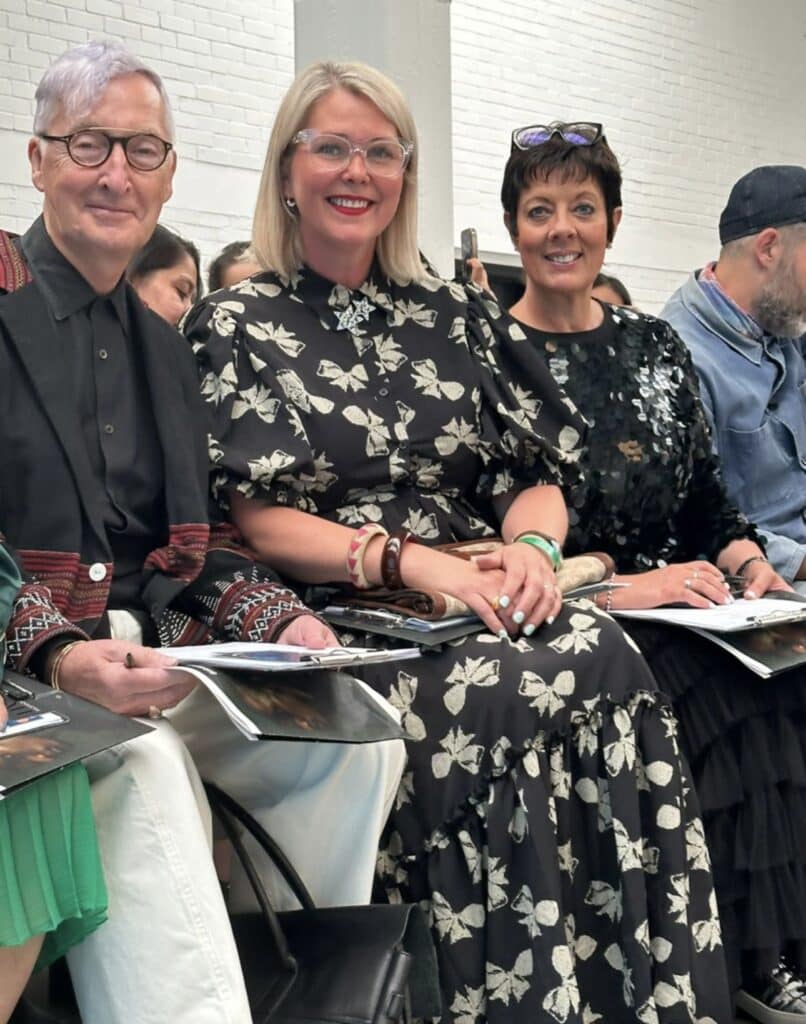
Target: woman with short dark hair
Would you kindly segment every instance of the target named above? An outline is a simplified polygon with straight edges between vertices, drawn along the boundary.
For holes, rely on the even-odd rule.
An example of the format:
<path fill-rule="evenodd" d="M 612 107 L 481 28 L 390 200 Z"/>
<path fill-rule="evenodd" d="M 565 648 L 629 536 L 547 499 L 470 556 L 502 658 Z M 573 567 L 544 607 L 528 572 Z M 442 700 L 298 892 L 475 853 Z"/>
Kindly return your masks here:
<path fill-rule="evenodd" d="M 528 388 L 530 358 L 535 376 L 547 367 L 591 425 L 582 459 L 583 479 L 570 490 L 569 551 L 607 550 L 616 562 L 615 586 L 596 598 L 602 610 L 646 608 L 677 602 L 700 608 L 732 601 L 726 575 L 740 577 L 745 598 L 759 597 L 772 589 L 791 589 L 768 564 L 755 531 L 726 497 L 700 401 L 697 380 L 686 348 L 666 322 L 596 300 L 591 290 L 621 218 L 621 177 L 616 158 L 597 124 L 554 124 L 515 131 L 501 190 L 505 222 L 523 261 L 526 291 L 506 316 L 493 320 L 502 345 L 519 338 L 521 383 Z M 671 695 L 680 724 L 680 740 L 701 800 L 731 978 L 741 1006 L 760 1021 L 806 1021 L 806 986 L 796 973 L 806 968 L 806 846 L 801 835 L 806 817 L 806 669 L 795 669 L 766 683 L 715 645 L 686 630 L 625 620 L 625 629 L 639 645 L 663 691 Z M 694 945 L 715 941 L 717 919 L 706 928 L 693 924 Z"/>

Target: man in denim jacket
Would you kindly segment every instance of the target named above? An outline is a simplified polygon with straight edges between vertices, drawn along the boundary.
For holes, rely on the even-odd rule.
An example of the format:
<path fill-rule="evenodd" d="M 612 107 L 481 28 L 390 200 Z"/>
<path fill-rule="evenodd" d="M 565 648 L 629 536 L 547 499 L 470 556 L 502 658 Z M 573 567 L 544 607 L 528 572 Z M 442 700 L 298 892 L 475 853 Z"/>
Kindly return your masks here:
<path fill-rule="evenodd" d="M 690 350 L 700 380 L 704 404 L 730 496 L 763 533 L 769 559 L 780 574 L 806 594 L 806 310 L 806 168 L 795 166 L 760 166 L 736 182 L 720 220 L 720 260 L 694 273 L 669 300 L 661 315 L 674 326 Z"/>

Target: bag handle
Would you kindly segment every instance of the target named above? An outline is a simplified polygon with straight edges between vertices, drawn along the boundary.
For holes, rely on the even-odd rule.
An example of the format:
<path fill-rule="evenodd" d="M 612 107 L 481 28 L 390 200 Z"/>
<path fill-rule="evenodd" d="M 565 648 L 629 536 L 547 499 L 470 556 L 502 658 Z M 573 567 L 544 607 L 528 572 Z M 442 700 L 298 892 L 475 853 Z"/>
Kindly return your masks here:
<path fill-rule="evenodd" d="M 316 910 L 313 899 L 303 881 L 278 844 L 254 817 L 228 794 L 213 783 L 204 782 L 204 787 L 212 807 L 215 811 L 224 810 L 247 830 L 271 859 L 303 909 L 308 910 Z M 251 860 L 245 850 L 244 855 Z"/>

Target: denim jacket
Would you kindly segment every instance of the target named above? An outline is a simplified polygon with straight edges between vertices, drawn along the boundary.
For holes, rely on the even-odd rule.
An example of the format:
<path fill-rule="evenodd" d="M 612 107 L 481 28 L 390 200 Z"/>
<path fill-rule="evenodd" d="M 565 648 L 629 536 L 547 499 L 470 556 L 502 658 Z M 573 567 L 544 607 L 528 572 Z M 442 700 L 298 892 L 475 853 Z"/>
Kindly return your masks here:
<path fill-rule="evenodd" d="M 700 381 L 703 403 L 712 428 L 714 447 L 720 458 L 724 478 L 730 497 L 760 529 L 770 559 L 777 571 L 789 581 L 793 580 L 806 556 L 806 339 L 777 338 L 766 334 L 724 295 L 702 286 L 697 271 L 672 295 L 661 314 L 674 328 L 689 348 Z"/>

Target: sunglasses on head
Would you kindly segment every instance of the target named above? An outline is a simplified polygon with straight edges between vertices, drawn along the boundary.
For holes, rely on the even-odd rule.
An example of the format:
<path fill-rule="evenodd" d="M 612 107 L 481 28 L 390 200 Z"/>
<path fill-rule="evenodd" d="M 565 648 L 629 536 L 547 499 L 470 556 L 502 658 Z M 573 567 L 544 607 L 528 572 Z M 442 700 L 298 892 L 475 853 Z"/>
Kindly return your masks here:
<path fill-rule="evenodd" d="M 554 136 L 558 136 L 567 143 L 578 146 L 592 146 L 604 138 L 601 124 L 586 122 L 553 122 L 548 125 L 534 125 L 515 129 L 512 134 L 511 143 L 511 151 L 519 150 L 526 151 L 541 145 L 551 140 Z"/>

